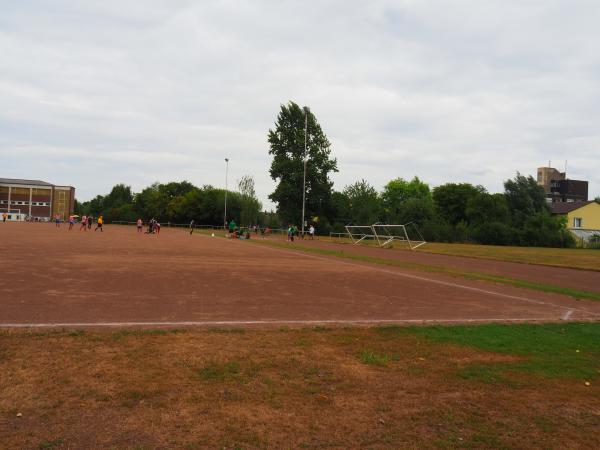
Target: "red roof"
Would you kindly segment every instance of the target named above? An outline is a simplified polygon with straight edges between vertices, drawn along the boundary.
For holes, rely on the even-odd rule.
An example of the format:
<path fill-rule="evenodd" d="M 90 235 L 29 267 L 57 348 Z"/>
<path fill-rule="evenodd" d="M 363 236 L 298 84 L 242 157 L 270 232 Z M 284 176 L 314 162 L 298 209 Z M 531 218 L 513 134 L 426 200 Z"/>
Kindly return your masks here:
<path fill-rule="evenodd" d="M 555 202 L 550 205 L 552 214 L 566 214 L 589 204 L 594 202 L 592 201 L 579 201 L 577 202 Z"/>

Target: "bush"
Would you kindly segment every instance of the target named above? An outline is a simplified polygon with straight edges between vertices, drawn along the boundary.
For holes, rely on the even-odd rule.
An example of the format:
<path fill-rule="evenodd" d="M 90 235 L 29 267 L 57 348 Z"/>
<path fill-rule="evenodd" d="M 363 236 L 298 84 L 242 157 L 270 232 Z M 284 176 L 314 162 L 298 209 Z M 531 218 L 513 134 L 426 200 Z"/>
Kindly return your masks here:
<path fill-rule="evenodd" d="M 476 242 L 489 245 L 509 245 L 513 243 L 517 234 L 515 230 L 507 224 L 502 222 L 490 222 L 486 223 L 482 223 L 474 228 L 471 235 Z"/>
<path fill-rule="evenodd" d="M 423 233 L 423 237 L 426 241 L 435 242 L 454 242 L 454 234 L 453 227 L 445 221 L 438 220 L 432 219 L 434 220 L 428 220 L 424 222 L 422 228 L 419 230 Z"/>

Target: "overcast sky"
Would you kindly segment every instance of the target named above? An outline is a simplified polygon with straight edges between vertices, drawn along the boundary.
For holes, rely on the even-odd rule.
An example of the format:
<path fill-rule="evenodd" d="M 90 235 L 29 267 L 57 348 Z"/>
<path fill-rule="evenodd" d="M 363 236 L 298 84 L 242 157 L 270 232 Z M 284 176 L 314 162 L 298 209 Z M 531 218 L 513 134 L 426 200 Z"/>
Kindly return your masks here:
<path fill-rule="evenodd" d="M 264 204 L 274 185 L 269 176 L 268 129 L 273 127 L 281 104 L 290 101 L 310 106 L 331 142 L 340 172 L 332 176 L 337 190 L 363 177 L 379 189 L 392 178 L 418 176 L 433 186 L 448 182 L 483 184 L 490 192 L 502 191 L 502 182 L 519 172 L 535 176 L 537 167 L 549 163 L 562 170 L 567 159 L 569 177 L 590 181 L 590 198 L 600 194 L 600 0 L 552 0 L 244 1 L 124 0 L 78 1 L 0 1 L 0 177 L 40 179 L 75 186 L 80 201 L 108 192 L 115 183 L 127 183 L 137 192 L 154 181 L 189 180 L 195 184 L 225 187 L 225 157 L 230 157 L 230 187 L 244 174 L 254 175 L 258 194 Z"/>

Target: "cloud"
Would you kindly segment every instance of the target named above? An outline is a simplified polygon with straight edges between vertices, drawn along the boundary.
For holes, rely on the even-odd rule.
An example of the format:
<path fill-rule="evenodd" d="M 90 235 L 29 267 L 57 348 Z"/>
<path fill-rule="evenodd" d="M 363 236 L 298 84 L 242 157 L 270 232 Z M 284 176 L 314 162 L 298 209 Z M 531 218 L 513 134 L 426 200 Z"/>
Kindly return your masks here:
<path fill-rule="evenodd" d="M 155 181 L 188 180 L 196 184 L 224 185 L 224 157 L 230 157 L 230 181 L 249 173 L 256 178 L 257 192 L 265 204 L 274 184 L 267 175 L 270 162 L 266 137 L 276 118 L 280 104 L 292 100 L 311 107 L 331 141 L 341 171 L 333 176 L 337 190 L 363 177 L 379 188 L 392 178 L 418 176 L 434 185 L 460 180 L 486 186 L 491 191 L 501 191 L 503 181 L 518 172 L 533 174 L 550 159 L 560 169 L 568 159 L 570 177 L 590 180 L 590 195 L 600 195 L 600 176 L 598 119 L 600 111 L 600 57 L 598 53 L 600 4 L 590 0 L 464 1 L 325 1 L 319 2 L 261 1 L 121 1 L 98 2 L 9 2 L 0 18 L 0 154 L 3 176 L 41 179 L 75 186 L 82 201 L 125 181 L 137 191 Z"/>

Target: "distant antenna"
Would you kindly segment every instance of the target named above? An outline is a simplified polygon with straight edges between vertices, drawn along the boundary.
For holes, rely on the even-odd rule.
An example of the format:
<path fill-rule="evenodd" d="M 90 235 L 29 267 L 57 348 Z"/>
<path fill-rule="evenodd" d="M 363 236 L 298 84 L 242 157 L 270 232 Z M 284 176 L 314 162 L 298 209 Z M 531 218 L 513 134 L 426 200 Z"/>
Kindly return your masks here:
<path fill-rule="evenodd" d="M 565 179 L 567 179 L 567 160 L 565 160 L 565 164 L 564 173 Z"/>

